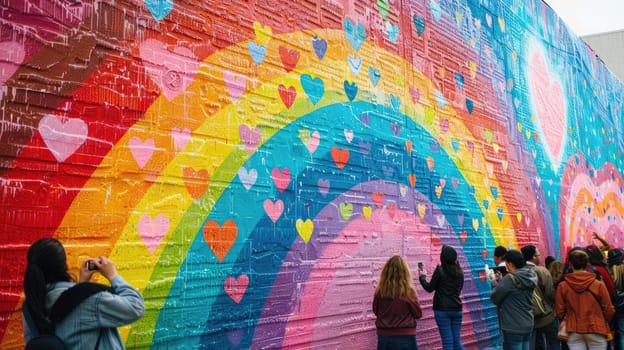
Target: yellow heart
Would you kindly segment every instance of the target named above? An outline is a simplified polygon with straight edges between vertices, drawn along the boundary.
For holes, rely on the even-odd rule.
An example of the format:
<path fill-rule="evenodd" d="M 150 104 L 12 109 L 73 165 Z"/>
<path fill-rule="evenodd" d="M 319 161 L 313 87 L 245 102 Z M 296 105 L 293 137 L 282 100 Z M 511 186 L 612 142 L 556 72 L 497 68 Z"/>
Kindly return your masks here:
<path fill-rule="evenodd" d="M 270 40 L 272 36 L 272 31 L 271 27 L 267 26 L 263 26 L 262 24 L 257 21 L 254 21 L 253 25 L 256 36 L 256 43 L 260 45 L 266 45 Z"/>
<path fill-rule="evenodd" d="M 458 11 L 456 11 L 455 14 L 455 18 L 458 25 L 460 25 L 462 20 L 462 16 L 460 12 Z"/>
<path fill-rule="evenodd" d="M 478 219 L 473 219 L 472 221 L 473 229 L 476 231 L 478 231 L 479 226 L 479 222 Z"/>
<path fill-rule="evenodd" d="M 499 26 L 502 32 L 506 31 L 505 30 L 505 22 L 503 18 L 499 17 L 498 16 L 498 20 Z"/>
<path fill-rule="evenodd" d="M 435 192 L 438 199 L 441 197 L 442 190 L 441 186 L 435 186 Z"/>
<path fill-rule="evenodd" d="M 514 50 L 511 55 L 512 60 L 515 61 L 517 60 L 517 54 Z"/>
<path fill-rule="evenodd" d="M 500 149 L 500 147 L 497 143 L 493 143 L 492 145 L 495 152 L 496 153 L 498 153 Z"/>
<path fill-rule="evenodd" d="M 471 77 L 474 79 L 476 77 L 477 65 L 474 61 L 470 61 L 469 64 L 471 72 Z"/>
<path fill-rule="evenodd" d="M 476 44 L 476 40 L 474 38 L 470 38 L 470 44 L 472 48 L 475 48 Z"/>
<path fill-rule="evenodd" d="M 508 161 L 504 160 L 503 159 L 502 164 L 503 170 L 506 172 L 508 168 Z"/>
<path fill-rule="evenodd" d="M 530 139 L 531 135 L 531 131 L 530 130 L 526 130 L 525 132 L 527 139 Z"/>
<path fill-rule="evenodd" d="M 371 218 L 372 214 L 372 207 L 370 206 L 365 206 L 363 207 L 362 208 L 362 213 L 365 219 L 369 220 Z"/>
<path fill-rule="evenodd" d="M 518 121 L 517 126 L 518 131 L 522 131 L 523 127 L 523 125 L 519 122 Z"/>
<path fill-rule="evenodd" d="M 426 206 L 423 204 L 418 204 L 417 208 L 419 215 L 422 218 L 420 219 L 424 219 L 424 218 L 426 211 Z"/>
<path fill-rule="evenodd" d="M 518 222 L 520 223 L 522 219 L 522 213 L 518 212 L 516 215 Z"/>
<path fill-rule="evenodd" d="M 304 222 L 302 219 L 297 219 L 296 224 L 296 228 L 298 233 L 305 243 L 308 243 L 310 239 L 314 229 L 314 224 L 310 219 L 306 219 Z"/>

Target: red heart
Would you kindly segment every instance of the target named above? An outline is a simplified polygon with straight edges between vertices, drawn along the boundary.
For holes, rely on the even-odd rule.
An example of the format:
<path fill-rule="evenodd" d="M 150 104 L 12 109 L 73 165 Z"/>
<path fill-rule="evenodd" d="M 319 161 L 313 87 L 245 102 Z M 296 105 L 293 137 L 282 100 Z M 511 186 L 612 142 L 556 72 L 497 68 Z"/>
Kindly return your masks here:
<path fill-rule="evenodd" d="M 467 238 L 467 232 L 465 231 L 461 231 L 460 235 L 462 243 L 465 243 Z"/>
<path fill-rule="evenodd" d="M 294 69 L 298 62 L 300 55 L 299 51 L 292 49 L 292 50 L 284 46 L 280 45 L 279 50 L 280 57 L 284 67 L 288 73 Z"/>
<path fill-rule="evenodd" d="M 406 141 L 405 143 L 407 152 L 410 153 L 412 152 L 413 145 L 411 141 Z"/>
<path fill-rule="evenodd" d="M 373 192 L 372 195 L 372 200 L 374 204 L 378 207 L 380 207 L 383 205 L 384 199 L 384 193 L 382 192 Z"/>
<path fill-rule="evenodd" d="M 286 107 L 289 108 L 292 106 L 297 95 L 296 89 L 292 86 L 291 85 L 288 89 L 282 84 L 280 84 L 278 88 L 281 99 Z"/>
<path fill-rule="evenodd" d="M 245 293 L 249 283 L 249 276 L 242 274 L 239 278 L 235 278 L 231 276 L 227 277 L 224 283 L 224 289 L 230 298 L 232 298 L 236 303 L 240 303 Z"/>
<path fill-rule="evenodd" d="M 411 187 L 413 188 L 415 187 L 416 177 L 414 174 L 409 174 L 408 176 L 409 182 Z"/>
<path fill-rule="evenodd" d="M 332 147 L 331 153 L 332 157 L 338 168 L 343 169 L 348 161 L 349 159 L 350 154 L 348 149 L 342 149 L 342 150 L 336 147 Z"/>
<path fill-rule="evenodd" d="M 197 199 L 201 198 L 205 192 L 208 186 L 209 178 L 208 171 L 205 169 L 196 172 L 193 168 L 187 167 L 183 169 L 183 177 L 186 188 L 192 198 Z"/>
<path fill-rule="evenodd" d="M 220 262 L 222 262 L 236 240 L 238 231 L 236 223 L 230 220 L 225 221 L 222 227 L 215 221 L 207 221 L 204 226 L 203 231 L 204 238 L 206 242 Z"/>

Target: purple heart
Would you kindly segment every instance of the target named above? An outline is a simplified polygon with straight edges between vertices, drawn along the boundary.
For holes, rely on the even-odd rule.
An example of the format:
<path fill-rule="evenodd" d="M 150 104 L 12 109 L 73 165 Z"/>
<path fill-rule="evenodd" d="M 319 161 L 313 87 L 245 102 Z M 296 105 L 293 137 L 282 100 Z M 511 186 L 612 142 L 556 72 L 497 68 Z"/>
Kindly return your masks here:
<path fill-rule="evenodd" d="M 451 180 L 453 189 L 455 189 L 456 190 L 458 186 L 459 182 L 456 178 L 452 178 Z"/>
<path fill-rule="evenodd" d="M 328 193 L 330 186 L 330 182 L 329 180 L 319 179 L 317 183 L 319 190 L 320 194 L 324 197 L 326 197 Z"/>
<path fill-rule="evenodd" d="M 236 346 L 237 348 L 241 341 L 244 334 L 244 329 L 235 329 L 237 330 L 227 331 L 227 336 L 232 345 Z"/>
<path fill-rule="evenodd" d="M 241 139 L 245 145 L 245 147 L 249 153 L 253 153 L 258 146 L 261 140 L 261 132 L 259 128 L 255 128 L 251 129 L 245 124 L 241 124 L 239 127 L 239 134 Z"/>
<path fill-rule="evenodd" d="M 433 153 L 437 153 L 438 152 L 440 147 L 439 148 L 439 143 L 435 140 L 431 140 L 430 143 L 430 149 Z"/>
<path fill-rule="evenodd" d="M 372 147 L 370 142 L 365 142 L 365 141 L 361 139 L 359 140 L 359 144 L 360 152 L 364 155 L 368 155 L 370 152 Z"/>
<path fill-rule="evenodd" d="M 467 147 L 471 153 L 472 151 L 473 153 L 474 147 L 474 146 L 473 142 L 469 141 L 467 141 Z"/>
<path fill-rule="evenodd" d="M 458 222 L 460 226 L 463 226 L 464 220 L 464 214 L 462 213 L 463 214 L 459 214 L 458 217 Z"/>
<path fill-rule="evenodd" d="M 360 116 L 360 121 L 363 125 L 368 127 L 370 124 L 371 118 L 368 112 L 362 112 Z"/>
<path fill-rule="evenodd" d="M 327 41 L 324 39 L 319 38 L 315 35 L 312 40 L 313 47 L 317 56 L 320 60 L 322 60 L 326 52 L 327 48 Z"/>
<path fill-rule="evenodd" d="M 394 136 L 398 136 L 399 132 L 400 134 L 401 128 L 402 128 L 400 124 L 394 122 L 390 124 L 391 129 Z"/>

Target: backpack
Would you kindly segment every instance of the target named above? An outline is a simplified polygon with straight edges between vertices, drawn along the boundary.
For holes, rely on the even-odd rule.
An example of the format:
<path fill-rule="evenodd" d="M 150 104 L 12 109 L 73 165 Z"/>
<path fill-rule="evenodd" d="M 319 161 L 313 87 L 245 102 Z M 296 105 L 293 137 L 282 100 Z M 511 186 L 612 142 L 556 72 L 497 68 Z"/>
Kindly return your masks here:
<path fill-rule="evenodd" d="M 539 283 L 533 290 L 532 294 L 532 298 L 534 322 L 534 328 L 540 328 L 554 321 L 554 311 L 551 305 L 545 302 L 544 299 L 543 291 Z M 521 283 L 517 281 L 515 276 L 513 274 L 509 274 L 515 286 L 520 289 L 526 289 Z"/>
<path fill-rule="evenodd" d="M 53 326 L 57 324 L 61 321 L 75 309 L 79 305 L 90 296 L 109 289 L 107 286 L 95 283 L 85 282 L 73 286 L 62 293 L 52 307 L 49 317 Z M 63 341 L 55 334 L 41 334 L 31 316 L 27 306 L 23 304 L 22 311 L 23 315 L 26 322 L 34 332 L 34 336 L 26 345 L 25 350 L 68 350 Z M 99 347 L 100 338 L 99 336 L 95 349 Z"/>

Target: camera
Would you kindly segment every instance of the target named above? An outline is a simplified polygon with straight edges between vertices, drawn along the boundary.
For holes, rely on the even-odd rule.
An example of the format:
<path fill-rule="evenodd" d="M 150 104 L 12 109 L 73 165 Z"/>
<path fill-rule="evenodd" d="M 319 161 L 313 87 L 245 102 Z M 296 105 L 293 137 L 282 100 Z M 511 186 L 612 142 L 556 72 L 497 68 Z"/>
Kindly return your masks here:
<path fill-rule="evenodd" d="M 92 261 L 88 261 L 87 263 L 87 267 L 89 271 L 93 271 L 98 270 L 98 268 L 96 264 Z"/>
<path fill-rule="evenodd" d="M 424 267 L 423 268 L 423 264 L 422 262 L 418 262 L 418 269 L 419 271 L 423 271 Z"/>

